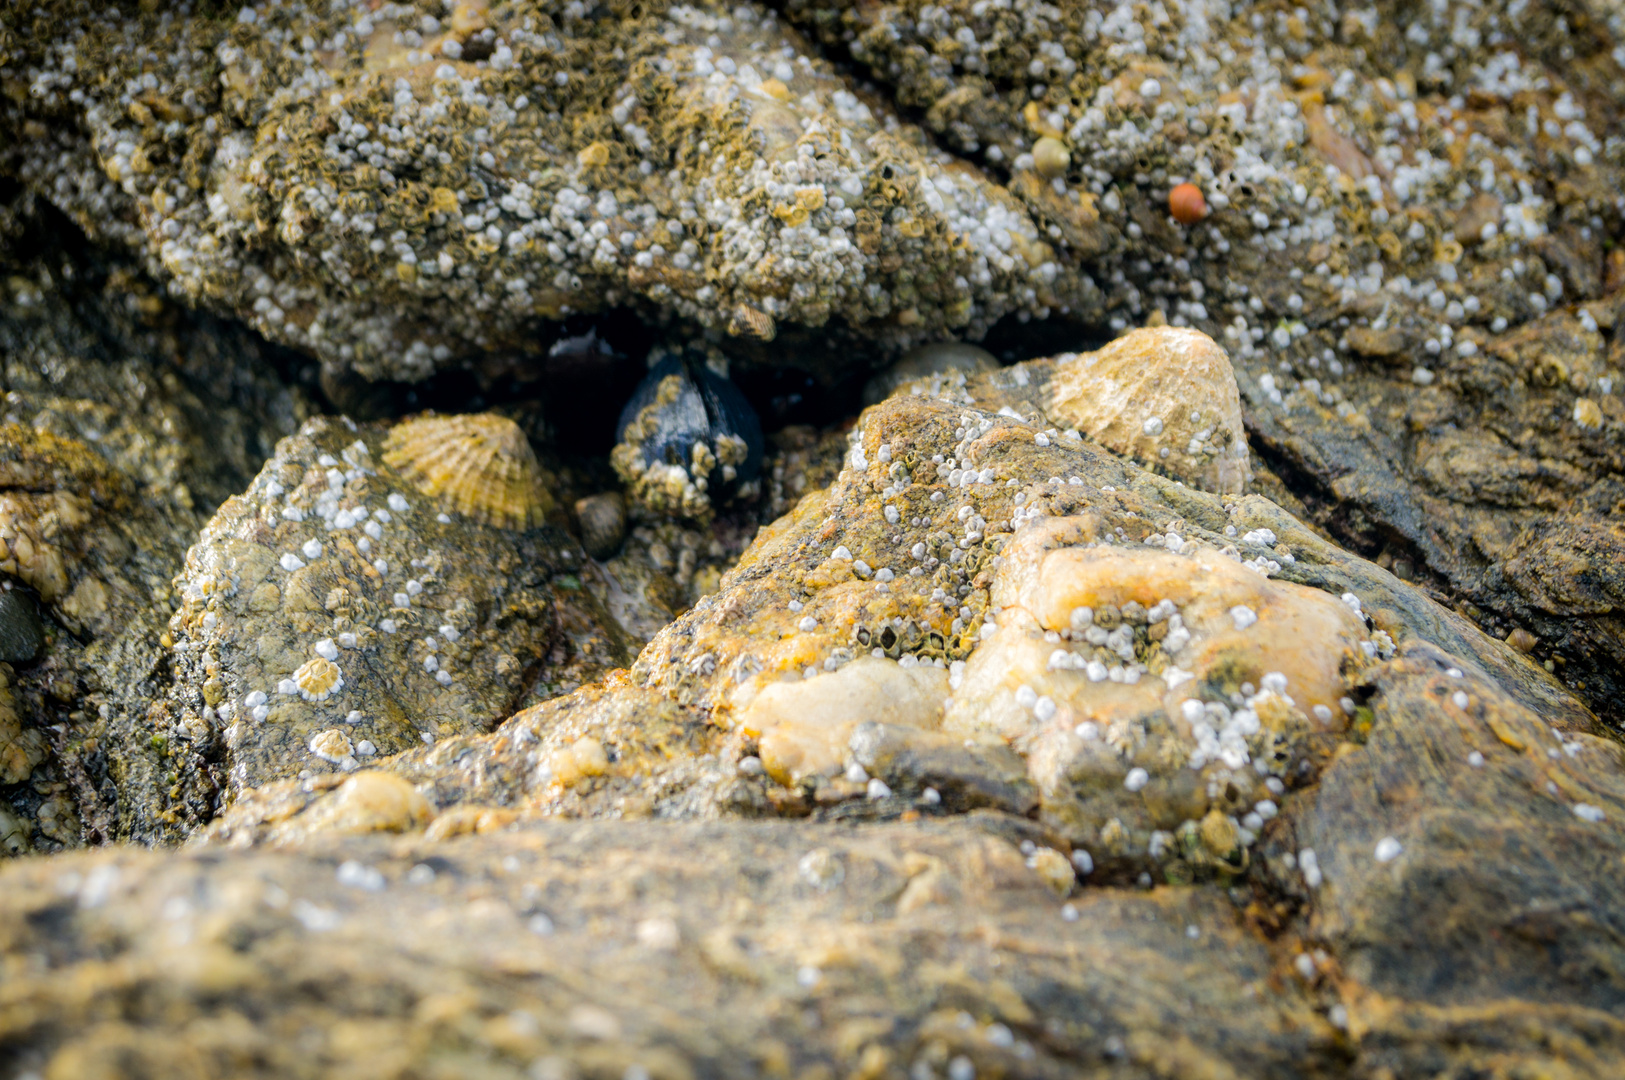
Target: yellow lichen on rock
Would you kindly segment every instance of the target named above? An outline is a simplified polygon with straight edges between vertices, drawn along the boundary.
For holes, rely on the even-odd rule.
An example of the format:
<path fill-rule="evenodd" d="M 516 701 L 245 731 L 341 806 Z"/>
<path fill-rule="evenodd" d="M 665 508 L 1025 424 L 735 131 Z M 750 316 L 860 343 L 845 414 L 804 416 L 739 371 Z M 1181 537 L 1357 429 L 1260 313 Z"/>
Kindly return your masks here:
<path fill-rule="evenodd" d="M 0 670 L 0 784 L 16 784 L 27 780 L 34 768 L 44 760 L 47 748 L 42 733 L 36 729 L 23 727 L 22 717 L 18 713 L 10 679 L 4 672 Z"/>
<path fill-rule="evenodd" d="M 54 601 L 68 589 L 68 573 L 59 539 L 64 533 L 84 525 L 89 519 L 89 507 L 82 499 L 65 492 L 30 493 L 13 491 L 0 494 L 0 571 L 12 574 L 36 589 L 46 603 Z"/>
<path fill-rule="evenodd" d="M 1205 490 L 1230 494 L 1243 494 L 1252 476 L 1235 375 L 1227 354 L 1212 338 L 1196 330 L 1165 326 L 1134 330 L 1097 351 L 1063 359 L 1058 365 L 1050 386 L 1052 415 L 1109 449 L 1134 458 Z"/>
<path fill-rule="evenodd" d="M 398 424 L 385 439 L 384 461 L 410 479 L 420 490 L 475 521 L 504 528 L 523 529 L 541 524 L 552 504 L 538 463 L 526 435 L 511 419 L 488 413 L 457 416 L 426 415 Z"/>

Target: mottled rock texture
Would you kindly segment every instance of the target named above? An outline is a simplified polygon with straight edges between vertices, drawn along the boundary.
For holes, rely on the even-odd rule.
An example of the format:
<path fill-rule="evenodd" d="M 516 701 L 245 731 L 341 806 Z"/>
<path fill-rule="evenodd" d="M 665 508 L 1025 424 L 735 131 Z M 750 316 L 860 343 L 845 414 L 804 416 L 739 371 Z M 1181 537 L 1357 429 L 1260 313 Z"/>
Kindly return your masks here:
<path fill-rule="evenodd" d="M 244 488 L 278 438 L 292 431 L 309 405 L 303 393 L 284 384 L 298 363 L 241 328 L 176 306 L 124 258 L 91 248 L 56 211 L 7 181 L 0 181 L 0 361 L 7 393 L 0 423 L 0 538 L 14 595 L 44 612 L 45 647 L 41 657 L 6 676 L 21 744 L 9 737 L 1 800 L 22 822 L 19 843 L 49 851 L 91 840 L 156 839 L 181 822 L 207 820 L 210 808 L 187 807 L 167 827 L 152 816 L 172 809 L 160 794 L 177 783 L 164 737 L 149 722 L 149 711 L 169 680 L 163 640 L 175 602 L 169 582 L 214 505 Z"/>
<path fill-rule="evenodd" d="M 0 12 L 0 576 L 0 851 L 191 839 L 182 851 L 100 850 L 7 861 L 0 869 L 0 1069 L 23 1076 L 951 1077 L 1616 1077 L 1625 1071 L 1625 884 L 1621 540 L 1622 30 L 1617 8 L 1586 3 L 1286 8 L 968 0 L 746 5 L 398 3 L 182 7 L 48 1 Z M 635 365 L 578 321 L 608 309 L 642 316 L 648 339 L 709 350 L 771 421 L 760 501 L 681 523 L 637 505 L 580 553 L 583 497 L 616 498 L 588 421 Z M 425 407 L 480 413 L 496 404 L 535 445 L 522 514 L 474 522 L 383 453 L 390 425 Z M 1200 395 L 1239 404 L 1253 475 L 1209 483 L 1207 421 L 1091 385 L 1086 357 L 1130 331 L 1212 334 L 1236 378 Z M 858 417 L 859 386 L 907 347 L 952 337 L 982 340 L 999 360 L 881 381 Z M 1207 213 L 1169 212 L 1180 184 L 1199 187 Z M 1222 449 L 1243 451 L 1233 406 Z"/>

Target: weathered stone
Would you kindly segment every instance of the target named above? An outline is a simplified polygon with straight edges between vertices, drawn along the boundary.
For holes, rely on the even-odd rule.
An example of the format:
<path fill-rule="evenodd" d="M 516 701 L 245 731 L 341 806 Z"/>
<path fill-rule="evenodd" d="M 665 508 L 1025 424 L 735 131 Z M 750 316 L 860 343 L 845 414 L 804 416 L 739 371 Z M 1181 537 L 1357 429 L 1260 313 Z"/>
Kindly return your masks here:
<path fill-rule="evenodd" d="M 218 756 L 217 779 L 231 797 L 284 776 L 357 768 L 361 762 L 445 737 L 485 731 L 536 696 L 579 685 L 628 660 L 624 637 L 579 584 L 585 559 L 564 532 L 550 525 L 514 530 L 448 513 L 380 458 L 387 432 L 323 418 L 310 421 L 281 445 L 244 495 L 230 499 L 204 529 L 175 584 L 182 603 L 172 622 L 176 684 L 170 717 L 179 738 L 189 738 L 201 772 Z"/>

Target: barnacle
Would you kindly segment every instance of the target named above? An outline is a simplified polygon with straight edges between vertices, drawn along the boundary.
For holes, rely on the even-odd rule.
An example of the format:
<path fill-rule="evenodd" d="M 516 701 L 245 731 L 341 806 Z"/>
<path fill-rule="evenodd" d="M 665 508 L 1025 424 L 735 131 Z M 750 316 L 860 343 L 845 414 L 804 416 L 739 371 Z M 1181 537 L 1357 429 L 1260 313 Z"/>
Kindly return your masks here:
<path fill-rule="evenodd" d="M 308 661 L 294 672 L 293 679 L 300 697 L 309 702 L 322 701 L 341 690 L 345 684 L 341 671 L 337 664 L 318 656 Z"/>

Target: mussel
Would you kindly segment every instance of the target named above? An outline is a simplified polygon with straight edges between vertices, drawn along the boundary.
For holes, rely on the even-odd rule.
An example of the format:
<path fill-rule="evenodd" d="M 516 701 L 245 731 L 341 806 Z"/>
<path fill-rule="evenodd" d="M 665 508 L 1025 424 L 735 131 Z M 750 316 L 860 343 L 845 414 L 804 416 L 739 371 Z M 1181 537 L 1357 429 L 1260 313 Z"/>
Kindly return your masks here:
<path fill-rule="evenodd" d="M 693 518 L 705 518 L 715 507 L 757 494 L 764 446 L 760 422 L 753 408 L 734 384 L 707 365 L 704 355 L 693 349 L 655 363 L 623 409 L 618 425 L 619 439 L 611 461 L 634 499 L 657 512 Z"/>

